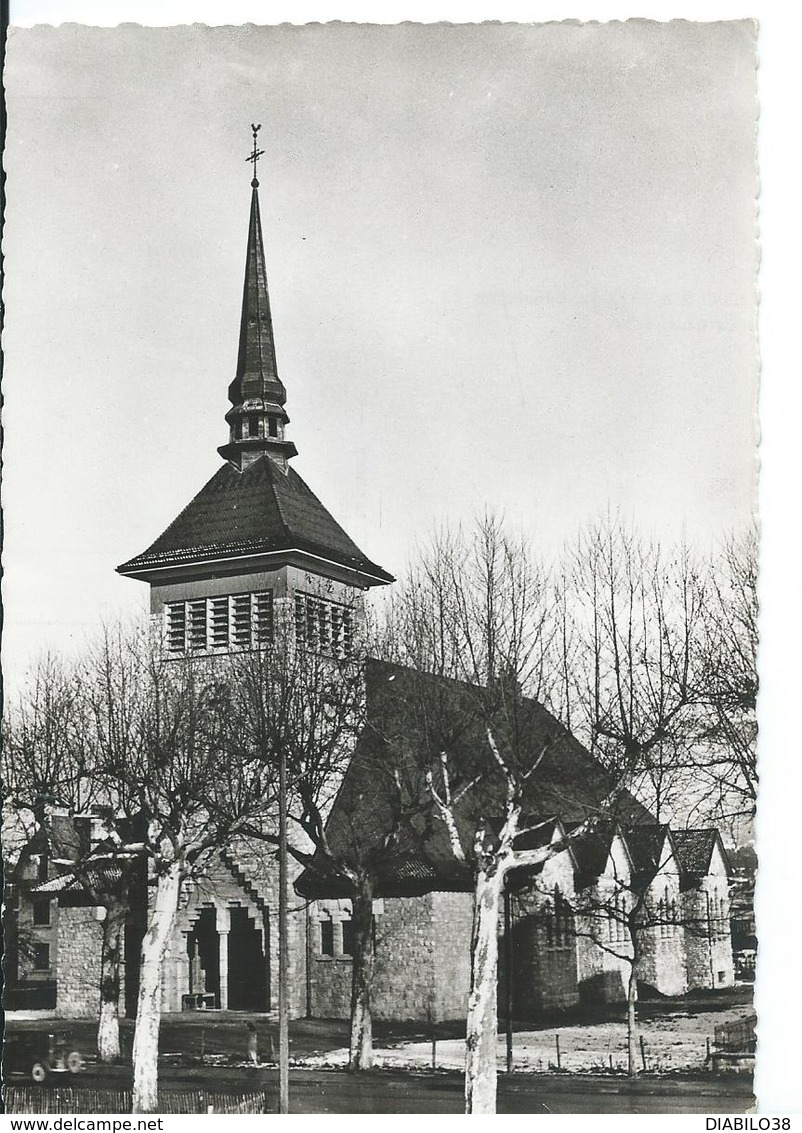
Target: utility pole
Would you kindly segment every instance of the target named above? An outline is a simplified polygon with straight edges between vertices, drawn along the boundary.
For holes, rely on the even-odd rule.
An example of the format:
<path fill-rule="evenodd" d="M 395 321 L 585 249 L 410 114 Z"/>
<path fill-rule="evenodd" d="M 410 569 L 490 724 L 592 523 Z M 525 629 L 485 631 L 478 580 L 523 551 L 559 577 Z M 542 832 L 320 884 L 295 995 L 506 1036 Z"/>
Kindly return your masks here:
<path fill-rule="evenodd" d="M 288 1023 L 288 921 L 287 895 L 288 873 L 287 844 L 287 783 L 286 752 L 282 743 L 279 762 L 279 992 L 278 996 L 279 1016 L 279 1114 L 289 1114 L 289 1046 Z"/>
<path fill-rule="evenodd" d="M 506 885 L 503 892 L 504 922 L 505 929 L 504 938 L 505 982 L 505 1012 L 506 1034 L 506 1069 L 508 1073 L 512 1073 L 513 1063 L 513 974 L 512 970 L 513 958 L 511 934 L 512 923 L 510 901 L 510 893 Z"/>

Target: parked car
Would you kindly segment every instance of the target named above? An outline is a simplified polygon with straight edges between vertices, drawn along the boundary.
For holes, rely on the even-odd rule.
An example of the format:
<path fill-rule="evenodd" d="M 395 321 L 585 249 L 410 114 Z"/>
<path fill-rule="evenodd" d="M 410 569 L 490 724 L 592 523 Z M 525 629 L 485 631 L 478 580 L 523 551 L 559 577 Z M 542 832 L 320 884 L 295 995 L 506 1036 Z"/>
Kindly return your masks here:
<path fill-rule="evenodd" d="M 23 1031 L 6 1035 L 3 1048 L 3 1076 L 22 1075 L 38 1083 L 51 1079 L 68 1079 L 77 1074 L 84 1068 L 84 1058 L 78 1050 L 68 1050 L 66 1037 L 53 1034 Z"/>

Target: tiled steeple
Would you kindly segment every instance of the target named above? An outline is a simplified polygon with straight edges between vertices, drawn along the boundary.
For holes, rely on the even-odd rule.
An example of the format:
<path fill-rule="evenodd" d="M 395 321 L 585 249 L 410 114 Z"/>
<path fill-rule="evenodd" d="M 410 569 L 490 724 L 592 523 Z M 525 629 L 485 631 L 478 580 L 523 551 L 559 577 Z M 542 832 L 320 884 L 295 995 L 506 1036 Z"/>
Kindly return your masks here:
<path fill-rule="evenodd" d="M 295 586 L 301 591 L 322 589 L 327 600 L 350 604 L 354 591 L 391 583 L 394 577 L 364 555 L 288 461 L 297 454 L 295 445 L 283 436 L 288 417 L 284 407 L 287 393 L 277 371 L 255 168 L 260 152 L 255 145 L 258 126 L 253 126 L 254 146 L 249 159 L 254 163 L 248 244 L 236 375 L 228 390 L 231 407 L 225 416 L 230 428 L 230 441 L 218 450 L 226 461 L 152 545 L 117 568 L 121 574 L 146 580 L 152 585 L 151 602 L 155 613 L 166 603 L 221 600 L 228 594 L 241 597 L 250 587 L 258 598 L 269 590 L 281 603 Z M 213 592 L 206 588 L 214 580 Z"/>
<path fill-rule="evenodd" d="M 253 149 L 250 159 L 254 165 L 245 275 L 236 376 L 229 387 L 228 394 L 232 406 L 226 414 L 230 432 L 229 442 L 217 451 L 240 471 L 262 455 L 268 455 L 286 472 L 288 460 L 298 453 L 294 443 L 285 439 L 284 432 L 289 419 L 285 409 L 286 390 L 278 375 L 258 195 L 259 182 L 256 176 L 256 163 L 261 153 L 256 147 L 256 136 L 259 126 L 253 126 Z"/>

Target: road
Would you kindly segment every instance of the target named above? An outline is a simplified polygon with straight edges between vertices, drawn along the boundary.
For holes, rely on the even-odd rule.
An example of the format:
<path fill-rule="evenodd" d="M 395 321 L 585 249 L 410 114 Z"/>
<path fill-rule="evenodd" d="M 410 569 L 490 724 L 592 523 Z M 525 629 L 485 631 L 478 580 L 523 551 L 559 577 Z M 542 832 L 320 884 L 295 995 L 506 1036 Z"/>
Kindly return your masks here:
<path fill-rule="evenodd" d="M 500 1074 L 498 1113 L 511 1114 L 561 1113 L 565 1114 L 602 1113 L 665 1114 L 676 1113 L 743 1114 L 754 1104 L 749 1077 L 708 1077 L 697 1079 L 642 1077 L 634 1082 L 588 1075 Z M 292 1069 L 290 1083 L 290 1109 L 296 1114 L 419 1113 L 462 1113 L 464 1084 L 457 1073 L 411 1073 L 376 1071 L 355 1076 L 343 1071 Z M 210 1092 L 266 1092 L 269 1105 L 276 1109 L 276 1071 L 272 1067 L 237 1071 L 223 1067 L 171 1068 L 160 1070 L 161 1088 L 177 1091 L 202 1088 Z M 130 1069 L 105 1067 L 80 1075 L 76 1088 L 130 1087 Z"/>
<path fill-rule="evenodd" d="M 550 1075 L 500 1076 L 498 1110 L 501 1114 L 578 1113 L 744 1113 L 753 1103 L 750 1084 L 734 1086 L 733 1082 L 640 1082 L 633 1085 L 572 1076 L 570 1082 Z M 459 1075 L 363 1075 L 357 1081 L 352 1075 L 331 1073 L 314 1075 L 300 1073 L 293 1075 L 291 1086 L 291 1112 L 302 1113 L 458 1113 L 463 1110 L 463 1082 Z"/>

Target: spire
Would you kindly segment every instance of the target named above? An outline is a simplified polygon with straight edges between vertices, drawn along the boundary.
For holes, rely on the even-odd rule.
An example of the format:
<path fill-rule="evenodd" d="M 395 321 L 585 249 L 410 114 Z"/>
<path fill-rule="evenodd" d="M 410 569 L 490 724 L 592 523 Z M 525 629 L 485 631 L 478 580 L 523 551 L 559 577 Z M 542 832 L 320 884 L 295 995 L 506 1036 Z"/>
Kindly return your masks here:
<path fill-rule="evenodd" d="M 253 163 L 253 174 L 245 276 L 236 375 L 228 390 L 231 407 L 225 416 L 230 430 L 229 443 L 217 449 L 220 454 L 241 470 L 266 453 L 286 472 L 288 459 L 297 453 L 294 443 L 284 439 L 284 430 L 290 419 L 285 411 L 286 389 L 278 376 L 258 196 L 257 161 L 264 151 L 257 150 L 257 133 L 261 126 L 252 124 L 253 148 L 247 160 Z"/>

